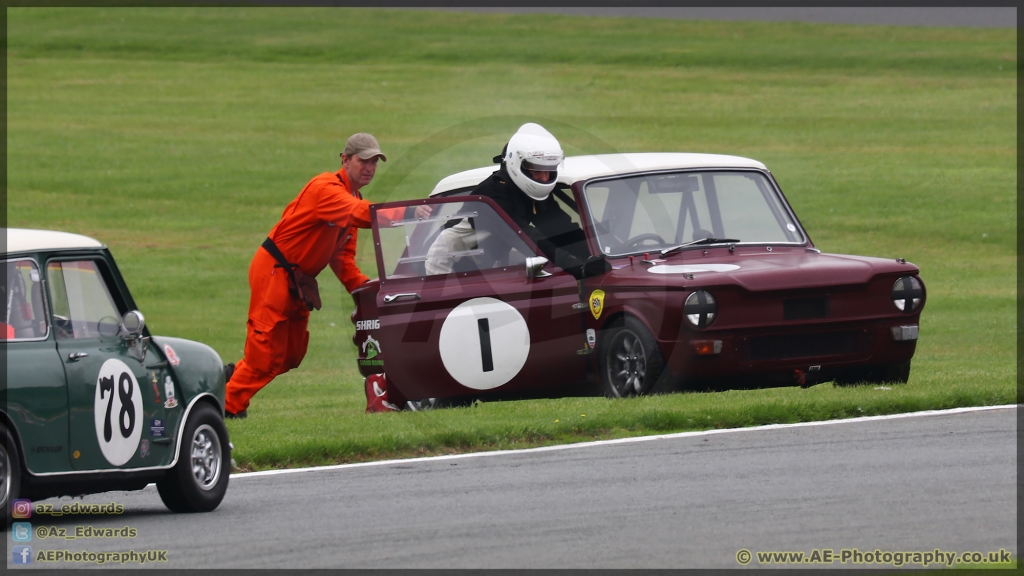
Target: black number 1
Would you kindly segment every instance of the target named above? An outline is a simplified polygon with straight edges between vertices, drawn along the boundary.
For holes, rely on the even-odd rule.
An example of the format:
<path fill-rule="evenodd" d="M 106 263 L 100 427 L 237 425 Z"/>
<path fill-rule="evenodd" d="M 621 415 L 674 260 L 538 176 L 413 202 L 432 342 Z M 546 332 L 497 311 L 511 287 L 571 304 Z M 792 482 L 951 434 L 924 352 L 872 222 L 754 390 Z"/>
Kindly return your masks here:
<path fill-rule="evenodd" d="M 478 327 L 480 339 L 482 366 L 483 372 L 494 371 L 491 346 L 491 342 L 489 334 L 489 322 L 487 318 L 478 319 Z"/>

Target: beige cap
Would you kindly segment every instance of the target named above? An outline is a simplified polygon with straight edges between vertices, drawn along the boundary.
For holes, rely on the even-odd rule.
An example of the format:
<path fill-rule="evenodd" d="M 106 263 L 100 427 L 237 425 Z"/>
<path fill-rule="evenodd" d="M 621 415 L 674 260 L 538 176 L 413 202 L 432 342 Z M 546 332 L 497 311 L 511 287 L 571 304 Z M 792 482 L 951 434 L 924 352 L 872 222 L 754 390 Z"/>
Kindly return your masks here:
<path fill-rule="evenodd" d="M 347 141 L 343 154 L 350 156 L 355 155 L 364 160 L 368 160 L 376 156 L 380 156 L 381 160 L 387 161 L 386 157 L 380 149 L 377 140 L 371 134 L 365 133 L 358 133 L 351 136 Z"/>

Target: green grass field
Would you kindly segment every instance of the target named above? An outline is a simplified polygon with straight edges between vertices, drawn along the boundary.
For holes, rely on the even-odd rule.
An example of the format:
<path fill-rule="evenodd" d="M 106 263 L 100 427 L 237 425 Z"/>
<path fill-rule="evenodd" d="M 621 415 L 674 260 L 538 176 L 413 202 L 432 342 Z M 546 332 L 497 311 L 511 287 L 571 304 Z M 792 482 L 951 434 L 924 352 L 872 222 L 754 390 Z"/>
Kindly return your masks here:
<path fill-rule="evenodd" d="M 55 9 L 7 9 L 7 221 L 10 226 L 58 229 L 91 235 L 109 244 L 153 333 L 196 339 L 212 345 L 227 363 L 241 358 L 248 301 L 248 261 L 285 206 L 314 174 L 335 169 L 346 137 L 357 130 L 375 133 L 390 158 L 364 193 L 375 202 L 420 197 L 450 172 L 485 165 L 521 123 L 536 120 L 554 132 L 568 154 L 620 151 L 689 151 L 744 155 L 767 163 L 814 241 L 823 251 L 905 258 L 920 266 L 929 292 L 910 384 L 894 387 L 779 389 L 674 395 L 621 401 L 590 398 L 491 403 L 426 413 L 364 415 L 362 380 L 355 367 L 351 299 L 328 273 L 321 276 L 325 308 L 312 316 L 310 350 L 301 368 L 279 378 L 255 397 L 248 420 L 229 422 L 236 460 L 245 469 L 535 445 L 663 432 L 1016 402 L 1017 30 L 686 21 L 333 9 Z M 360 243 L 360 267 L 372 277 L 376 272 L 365 232 Z"/>

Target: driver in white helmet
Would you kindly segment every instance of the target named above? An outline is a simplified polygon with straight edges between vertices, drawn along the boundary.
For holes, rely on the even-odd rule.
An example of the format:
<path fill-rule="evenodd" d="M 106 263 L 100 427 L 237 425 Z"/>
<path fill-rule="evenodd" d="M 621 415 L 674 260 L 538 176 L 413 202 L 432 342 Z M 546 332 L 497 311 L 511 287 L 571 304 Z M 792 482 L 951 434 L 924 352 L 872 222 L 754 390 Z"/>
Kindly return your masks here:
<path fill-rule="evenodd" d="M 591 259 L 583 232 L 552 196 L 556 183 L 558 169 L 564 157 L 561 147 L 556 138 L 540 125 L 529 122 L 520 127 L 507 144 L 501 155 L 493 159 L 502 166 L 472 190 L 471 194 L 492 198 L 534 242 L 554 264 L 579 278 L 584 277 L 584 265 L 590 258 L 596 265 L 587 264 L 588 271 L 594 267 L 603 273 L 606 265 L 602 257 Z"/>

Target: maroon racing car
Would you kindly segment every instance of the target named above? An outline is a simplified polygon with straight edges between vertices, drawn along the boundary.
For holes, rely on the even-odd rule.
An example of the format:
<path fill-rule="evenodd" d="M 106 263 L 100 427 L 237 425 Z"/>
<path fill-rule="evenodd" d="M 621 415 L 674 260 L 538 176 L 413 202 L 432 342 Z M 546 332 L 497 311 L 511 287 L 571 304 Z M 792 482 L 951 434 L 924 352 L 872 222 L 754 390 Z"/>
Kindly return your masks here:
<path fill-rule="evenodd" d="M 673 153 L 568 156 L 560 168 L 554 196 L 584 231 L 590 255 L 604 255 L 612 270 L 579 280 L 550 262 L 524 232 L 488 198 L 469 195 L 473 187 L 496 170 L 494 166 L 455 174 L 441 181 L 428 199 L 375 205 L 373 232 L 379 278 L 354 292 L 358 362 L 363 375 L 386 372 L 388 387 L 409 399 L 561 395 L 591 383 L 613 398 L 680 389 L 810 384 L 832 380 L 839 383 L 908 381 L 926 291 L 916 266 L 899 258 L 877 258 L 821 253 L 806 234 L 770 172 L 758 161 L 733 156 Z M 377 209 L 432 205 L 430 217 L 390 220 L 376 216 Z"/>

